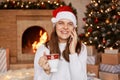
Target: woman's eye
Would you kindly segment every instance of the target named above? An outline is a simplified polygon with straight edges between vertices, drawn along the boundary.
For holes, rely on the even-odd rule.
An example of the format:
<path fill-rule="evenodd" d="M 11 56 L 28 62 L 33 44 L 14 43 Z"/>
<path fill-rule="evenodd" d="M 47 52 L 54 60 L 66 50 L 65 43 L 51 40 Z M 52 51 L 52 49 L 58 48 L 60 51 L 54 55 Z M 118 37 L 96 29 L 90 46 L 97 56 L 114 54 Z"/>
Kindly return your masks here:
<path fill-rule="evenodd" d="M 62 25 L 64 23 L 62 22 L 58 22 L 59 25 Z"/>
<path fill-rule="evenodd" d="M 73 23 L 72 22 L 67 24 L 70 26 L 73 26 Z"/>

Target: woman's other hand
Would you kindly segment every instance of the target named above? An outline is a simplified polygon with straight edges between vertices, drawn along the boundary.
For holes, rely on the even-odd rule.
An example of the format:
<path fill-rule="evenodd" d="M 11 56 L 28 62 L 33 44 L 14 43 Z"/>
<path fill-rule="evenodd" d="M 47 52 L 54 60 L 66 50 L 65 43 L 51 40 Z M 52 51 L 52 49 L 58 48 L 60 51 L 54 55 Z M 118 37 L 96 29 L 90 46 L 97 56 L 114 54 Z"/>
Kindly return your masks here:
<path fill-rule="evenodd" d="M 40 57 L 38 64 L 39 62 L 39 64 L 43 69 L 46 73 L 46 74 L 50 74 L 50 69 L 46 55 L 45 51 L 44 54 L 42 57 Z"/>

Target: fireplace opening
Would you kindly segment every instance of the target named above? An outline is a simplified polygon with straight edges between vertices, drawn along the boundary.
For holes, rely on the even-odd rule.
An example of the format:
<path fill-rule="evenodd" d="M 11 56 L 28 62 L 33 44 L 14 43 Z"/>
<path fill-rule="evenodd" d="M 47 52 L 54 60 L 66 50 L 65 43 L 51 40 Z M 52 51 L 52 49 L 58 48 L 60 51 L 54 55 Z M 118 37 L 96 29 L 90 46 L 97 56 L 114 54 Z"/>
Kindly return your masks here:
<path fill-rule="evenodd" d="M 23 54 L 28 53 L 26 54 L 32 53 L 32 54 L 36 52 L 37 48 L 42 44 L 48 41 L 48 32 L 47 34 L 46 30 L 39 26 L 32 26 L 30 27 L 26 30 L 24 32 L 22 36 L 22 52 Z"/>

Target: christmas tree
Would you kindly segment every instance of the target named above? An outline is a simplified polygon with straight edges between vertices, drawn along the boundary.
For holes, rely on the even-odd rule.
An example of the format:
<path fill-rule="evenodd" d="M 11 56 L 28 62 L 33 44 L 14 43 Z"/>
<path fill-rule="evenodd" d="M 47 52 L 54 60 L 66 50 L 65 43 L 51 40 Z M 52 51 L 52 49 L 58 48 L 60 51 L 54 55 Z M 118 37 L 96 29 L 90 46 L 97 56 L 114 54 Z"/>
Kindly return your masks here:
<path fill-rule="evenodd" d="M 106 48 L 110 48 L 108 47 L 115 49 L 113 48 L 118 49 L 120 49 L 120 0 L 91 0 L 91 4 L 90 2 L 86 7 L 85 17 L 83 19 L 84 23 L 85 21 L 85 26 L 83 27 L 84 31 L 84 33 L 81 33 L 79 36 L 82 41 L 87 45 L 95 45 L 99 53 L 100 51 L 104 52 L 105 47 Z"/>

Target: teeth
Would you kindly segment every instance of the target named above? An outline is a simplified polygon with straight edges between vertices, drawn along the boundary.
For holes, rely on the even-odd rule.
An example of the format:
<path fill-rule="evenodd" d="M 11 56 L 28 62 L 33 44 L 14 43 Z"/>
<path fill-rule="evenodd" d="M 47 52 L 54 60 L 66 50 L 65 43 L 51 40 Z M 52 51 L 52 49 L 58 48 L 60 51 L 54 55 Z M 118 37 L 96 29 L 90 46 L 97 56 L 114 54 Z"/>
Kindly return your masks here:
<path fill-rule="evenodd" d="M 67 32 L 62 31 L 62 33 L 67 34 L 65 33 L 69 33 Z"/>

